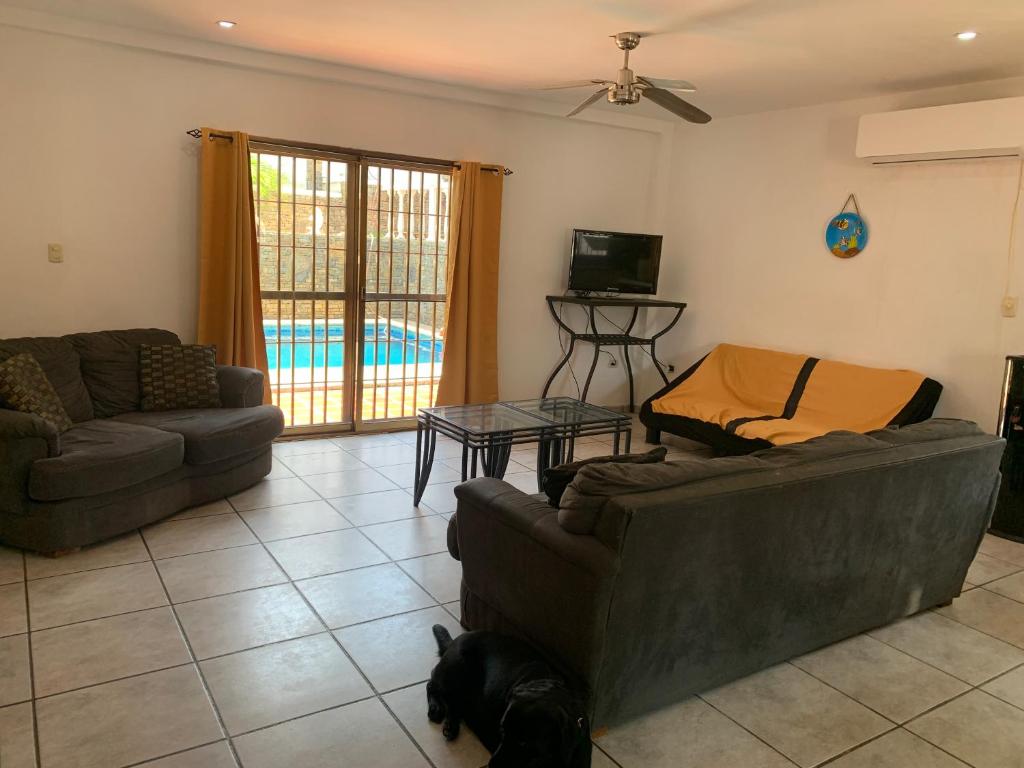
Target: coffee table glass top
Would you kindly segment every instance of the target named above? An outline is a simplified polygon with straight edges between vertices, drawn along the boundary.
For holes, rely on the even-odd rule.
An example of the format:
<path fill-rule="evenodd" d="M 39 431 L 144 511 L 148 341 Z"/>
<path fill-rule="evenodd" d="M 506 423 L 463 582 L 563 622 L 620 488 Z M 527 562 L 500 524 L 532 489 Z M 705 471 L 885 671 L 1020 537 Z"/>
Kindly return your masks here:
<path fill-rule="evenodd" d="M 555 426 L 564 427 L 577 425 L 610 424 L 630 422 L 632 418 L 623 414 L 566 397 L 557 397 L 531 400 L 425 408 L 419 410 L 423 415 L 443 422 L 463 432 L 475 434 L 492 434 L 498 432 L 539 431 Z"/>

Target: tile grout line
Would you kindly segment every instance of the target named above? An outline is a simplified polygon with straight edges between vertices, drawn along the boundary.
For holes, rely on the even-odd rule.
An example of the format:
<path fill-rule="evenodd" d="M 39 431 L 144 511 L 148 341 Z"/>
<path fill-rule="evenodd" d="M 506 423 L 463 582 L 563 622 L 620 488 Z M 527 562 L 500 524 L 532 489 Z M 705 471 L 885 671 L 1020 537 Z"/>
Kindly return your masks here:
<path fill-rule="evenodd" d="M 872 634 L 875 630 L 869 630 L 861 634 L 871 638 L 894 650 L 899 652 L 923 664 L 936 671 L 941 672 L 966 685 L 974 687 L 973 683 L 960 677 L 952 672 L 941 668 L 924 659 L 922 659 L 910 652 L 892 644 L 887 641 Z M 987 680 L 985 684 L 993 679 L 1009 672 L 1016 668 L 1019 665 L 1013 665 L 989 680 Z M 1015 650 L 1022 650 L 1011 644 L 988 635 L 986 636 L 1004 643 Z M 909 620 L 922 614 L 916 614 L 910 617 L 906 617 L 903 621 Z M 969 630 L 973 628 L 950 619 L 961 626 L 966 626 Z M 921 613 L 934 613 L 931 608 Z M 890 625 L 883 625 L 883 627 L 878 627 L 874 629 L 880 629 Z"/>
<path fill-rule="evenodd" d="M 433 762 L 422 748 L 385 702 L 382 696 L 365 672 L 347 650 L 306 596 L 298 587 L 281 564 L 274 555 L 258 537 L 256 537 L 267 554 L 289 579 L 289 584 L 324 628 L 330 638 L 356 671 L 363 679 L 373 695 L 367 698 L 375 698 L 378 702 L 391 716 L 416 749 L 423 757 L 431 768 L 437 768 Z M 394 565 L 389 555 L 367 536 L 361 534 L 373 545 Z M 255 536 L 256 535 L 247 522 L 239 515 L 243 522 Z M 333 708 L 340 708 L 356 702 L 347 702 Z M 306 717 L 313 713 L 308 713 L 297 717 Z M 279 725 L 282 723 L 275 723 L 272 725 Z M 229 505 L 234 506 L 229 500 Z M 334 510 L 340 515 L 340 511 Z M 427 594 L 433 599 L 429 592 Z M 229 736 L 229 741 L 233 737 Z"/>
<path fill-rule="evenodd" d="M 162 557 L 132 560 L 91 568 L 87 568 L 46 576 L 40 576 L 28 578 L 23 582 L 11 582 L 14 583 L 23 583 L 40 582 L 64 577 L 98 572 L 129 565 L 137 565 L 149 562 L 159 563 L 192 556 L 258 546 L 263 540 L 257 536 L 257 541 L 241 544 L 201 550 Z M 266 542 L 271 544 L 283 541 L 290 541 L 340 531 L 353 530 L 399 522 L 435 517 L 444 517 L 446 513 L 433 511 L 423 514 L 391 520 L 381 521 L 359 525 L 354 524 L 332 505 L 332 509 L 348 523 L 349 527 L 300 534 L 267 540 Z M 235 515 L 244 520 L 241 513 L 233 511 L 229 512 L 217 513 L 194 518 L 188 518 L 181 520 L 168 520 L 164 523 L 183 523 L 195 519 L 202 519 L 214 517 L 222 517 L 230 515 Z M 444 549 L 436 552 L 400 559 L 403 561 L 415 559 L 441 553 Z M 246 511 L 259 511 L 265 509 L 275 509 L 290 505 L 278 505 L 280 506 L 262 508 Z M 357 569 L 353 568 L 340 571 L 333 571 L 329 573 L 338 573 Z M 300 580 L 315 578 L 315 576 L 301 578 Z M 368 494 L 356 494 L 360 495 L 370 495 Z M 325 573 L 320 575 L 330 575 Z M 1 586 L 10 586 L 6 584 Z"/>
<path fill-rule="evenodd" d="M 1024 651 L 1024 647 L 1013 642 L 1003 639 L 980 628 L 966 623 L 954 617 L 940 612 L 938 607 L 927 609 L 928 612 L 936 614 L 952 621 L 962 626 L 969 628 L 992 639 L 996 640 L 1017 650 Z M 989 594 L 997 594 L 984 589 L 983 587 L 978 587 L 968 592 L 971 592 L 979 590 L 989 592 Z"/>
<path fill-rule="evenodd" d="M 150 563 L 160 583 L 181 637 L 192 661 L 192 665 L 201 683 L 210 706 L 214 713 L 222 734 L 226 738 L 228 747 L 236 766 L 241 766 L 241 763 L 220 709 L 214 697 L 201 667 L 198 661 L 190 640 L 182 624 L 161 573 L 157 567 L 148 543 L 142 535 L 143 542 L 150 556 Z M 163 756 L 158 756 L 150 759 L 156 759 Z"/>
<path fill-rule="evenodd" d="M 734 718 L 704 697 L 703 693 L 695 694 L 696 698 L 703 702 L 759 742 L 766 746 L 775 753 L 779 755 L 793 766 L 799 765 L 787 755 L 745 725 Z"/>
<path fill-rule="evenodd" d="M 431 767 L 436 768 L 435 764 L 430 757 L 390 706 L 385 700 L 383 694 L 379 692 L 366 673 L 361 668 L 351 656 L 333 630 L 328 629 L 329 633 L 339 648 L 364 678 L 367 684 L 376 696 L 379 702 L 391 716 L 393 720 L 405 734 Z M 386 558 L 386 563 L 397 567 L 400 573 L 404 574 L 408 578 L 421 589 L 430 599 L 434 600 L 435 604 L 443 611 L 447 612 L 442 603 L 428 590 L 414 578 L 409 574 L 398 563 L 402 561 L 397 561 L 375 541 L 362 530 L 362 527 L 369 527 L 373 525 L 381 525 L 387 523 L 377 523 L 366 526 L 354 526 L 355 530 L 358 530 L 361 535 Z M 325 627 L 327 623 L 319 614 L 298 587 L 293 581 L 293 585 L 307 603 L 311 609 Z M 429 610 L 429 607 L 424 609 L 418 609 L 393 615 L 404 615 L 422 610 Z M 421 685 L 422 681 L 412 683 L 404 687 L 409 687 Z M 412 519 L 420 519 L 423 517 L 428 517 L 431 515 L 424 515 L 411 518 Z M 336 509 L 339 515 L 348 520 L 341 511 Z M 403 558 L 403 560 L 410 560 L 416 558 Z M 370 620 L 362 623 L 368 623 L 375 620 Z M 420 555 L 425 556 L 438 553 L 428 553 L 428 555 Z M 330 500 L 324 499 L 329 505 Z M 273 552 L 268 552 L 273 558 Z M 284 567 L 278 562 L 279 567 Z M 400 489 L 404 491 L 407 489 Z"/>
<path fill-rule="evenodd" d="M 147 758 L 141 761 L 135 762 L 118 767 L 121 768 L 136 768 L 139 766 L 149 765 L 156 761 L 184 754 L 190 751 L 201 749 L 227 741 L 222 738 L 194 746 L 178 750 L 153 758 Z"/>
<path fill-rule="evenodd" d="M 854 703 L 859 705 L 893 725 L 899 727 L 900 723 L 894 720 L 886 715 L 835 686 L 831 683 L 819 677 L 813 673 L 794 664 L 792 658 L 781 663 L 792 667 L 809 676 Z M 858 634 L 853 637 L 858 637 Z"/>
<path fill-rule="evenodd" d="M 22 554 L 22 567 L 24 579 L 23 586 L 26 620 L 26 642 L 28 647 L 32 722 L 35 756 L 35 766 L 40 766 L 42 760 L 37 705 L 33 647 L 32 640 L 31 609 L 27 574 L 28 570 L 27 559 L 23 550 Z"/>

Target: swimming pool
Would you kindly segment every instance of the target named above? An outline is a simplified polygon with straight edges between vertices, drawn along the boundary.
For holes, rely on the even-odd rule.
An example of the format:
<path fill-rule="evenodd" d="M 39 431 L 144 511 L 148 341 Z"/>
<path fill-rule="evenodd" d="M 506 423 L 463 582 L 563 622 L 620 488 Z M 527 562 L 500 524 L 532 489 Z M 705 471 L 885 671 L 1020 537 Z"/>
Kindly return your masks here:
<path fill-rule="evenodd" d="M 281 320 L 279 328 L 278 320 L 264 320 L 264 329 L 270 370 L 286 371 L 293 368 L 297 371 L 319 369 L 328 368 L 341 368 L 344 360 L 344 321 L 316 322 L 315 329 L 309 321 L 296 321 L 294 332 L 290 321 Z M 363 365 L 368 366 L 403 365 L 442 363 L 443 341 L 427 330 L 406 327 L 399 322 L 367 320 L 364 324 Z"/>

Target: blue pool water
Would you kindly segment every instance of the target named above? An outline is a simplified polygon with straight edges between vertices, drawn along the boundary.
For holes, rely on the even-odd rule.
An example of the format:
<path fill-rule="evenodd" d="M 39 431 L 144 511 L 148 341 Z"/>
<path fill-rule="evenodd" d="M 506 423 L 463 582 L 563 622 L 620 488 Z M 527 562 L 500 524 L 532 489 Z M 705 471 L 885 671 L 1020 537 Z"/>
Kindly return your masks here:
<path fill-rule="evenodd" d="M 310 324 L 297 324 L 293 338 L 292 326 L 283 321 L 279 329 L 276 321 L 266 320 L 263 325 L 267 345 L 269 368 L 286 370 L 293 367 L 298 370 L 309 369 L 311 365 L 318 370 L 325 366 L 325 350 L 327 367 L 342 367 L 344 358 L 344 326 L 342 322 L 332 322 L 327 326 L 320 322 L 313 329 Z M 367 321 L 364 326 L 363 364 L 369 366 L 390 364 L 395 365 L 421 363 L 442 362 L 443 342 L 424 332 L 420 333 L 391 323 Z M 328 343 L 324 343 L 326 331 Z M 292 357 L 294 346 L 294 362 Z"/>

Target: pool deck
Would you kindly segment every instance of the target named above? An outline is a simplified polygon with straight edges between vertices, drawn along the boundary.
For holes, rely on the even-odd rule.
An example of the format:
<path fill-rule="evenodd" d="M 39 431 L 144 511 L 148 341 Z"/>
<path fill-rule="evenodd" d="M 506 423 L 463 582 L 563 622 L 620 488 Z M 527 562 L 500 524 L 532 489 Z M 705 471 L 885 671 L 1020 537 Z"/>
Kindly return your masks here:
<path fill-rule="evenodd" d="M 321 385 L 312 390 L 307 384 L 302 388 L 297 384 L 293 397 L 290 384 L 279 388 L 272 386 L 274 401 L 284 412 L 286 427 L 298 427 L 342 422 L 344 392 L 340 386 L 324 390 Z M 369 384 L 364 386 L 362 396 L 362 420 L 367 421 L 375 419 L 414 418 L 418 408 L 432 406 L 437 381 L 422 379 L 417 382 L 381 383 L 375 387 Z M 326 396 L 326 418 L 324 412 Z M 312 409 L 312 420 L 310 414 L 311 404 Z"/>

